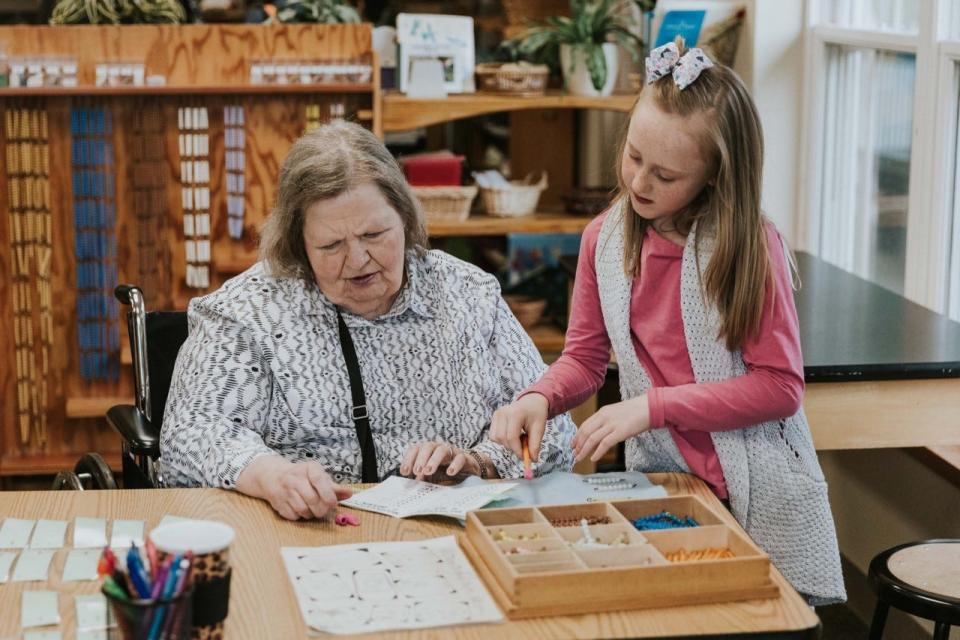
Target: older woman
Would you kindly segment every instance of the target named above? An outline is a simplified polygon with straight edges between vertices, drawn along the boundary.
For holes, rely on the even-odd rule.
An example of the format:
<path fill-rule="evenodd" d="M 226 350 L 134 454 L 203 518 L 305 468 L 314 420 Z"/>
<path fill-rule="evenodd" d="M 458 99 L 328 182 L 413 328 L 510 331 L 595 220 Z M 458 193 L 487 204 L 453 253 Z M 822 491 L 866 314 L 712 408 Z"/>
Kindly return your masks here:
<path fill-rule="evenodd" d="M 487 437 L 492 414 L 540 377 L 545 367 L 534 346 L 502 300 L 496 278 L 441 251 L 426 251 L 426 236 L 419 209 L 394 159 L 378 139 L 360 126 L 341 122 L 320 127 L 294 143 L 282 167 L 276 207 L 262 233 L 260 262 L 213 293 L 190 302 L 190 334 L 179 354 L 161 431 L 161 468 L 166 485 L 227 487 L 268 500 L 280 515 L 289 519 L 320 517 L 350 492 L 342 483 L 373 481 L 393 473 L 425 478 L 471 474 L 486 477 L 520 477 L 523 468 L 513 454 Z M 550 421 L 536 471 L 571 468 L 573 424 L 566 414 Z"/>

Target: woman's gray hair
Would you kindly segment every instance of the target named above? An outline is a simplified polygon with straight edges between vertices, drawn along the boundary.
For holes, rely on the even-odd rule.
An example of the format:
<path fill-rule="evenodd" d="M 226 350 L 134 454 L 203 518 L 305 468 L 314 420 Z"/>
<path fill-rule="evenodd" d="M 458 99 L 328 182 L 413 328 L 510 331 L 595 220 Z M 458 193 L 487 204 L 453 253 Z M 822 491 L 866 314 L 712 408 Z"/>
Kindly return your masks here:
<path fill-rule="evenodd" d="M 406 249 L 422 254 L 428 247 L 427 236 L 419 203 L 411 191 L 397 162 L 379 139 L 362 126 L 344 121 L 336 121 L 321 126 L 298 139 L 289 150 L 281 169 L 275 207 L 263 226 L 260 236 L 260 259 L 265 262 L 269 274 L 279 277 L 298 277 L 312 281 L 313 277 L 304 244 L 303 233 L 305 210 L 315 203 L 336 197 L 366 183 L 375 184 L 387 202 L 399 215 L 403 223 Z"/>

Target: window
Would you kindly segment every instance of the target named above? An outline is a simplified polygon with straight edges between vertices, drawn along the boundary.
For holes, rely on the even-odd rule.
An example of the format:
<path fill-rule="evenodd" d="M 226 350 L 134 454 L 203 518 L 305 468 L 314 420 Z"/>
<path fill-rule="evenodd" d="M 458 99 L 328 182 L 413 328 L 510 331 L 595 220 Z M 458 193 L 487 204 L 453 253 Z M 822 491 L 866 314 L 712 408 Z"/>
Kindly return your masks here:
<path fill-rule="evenodd" d="M 960 321 L 960 107 L 960 0 L 812 0 L 808 5 L 808 26 L 805 129 L 804 134 L 806 176 L 800 206 L 800 245 L 830 262 Z"/>

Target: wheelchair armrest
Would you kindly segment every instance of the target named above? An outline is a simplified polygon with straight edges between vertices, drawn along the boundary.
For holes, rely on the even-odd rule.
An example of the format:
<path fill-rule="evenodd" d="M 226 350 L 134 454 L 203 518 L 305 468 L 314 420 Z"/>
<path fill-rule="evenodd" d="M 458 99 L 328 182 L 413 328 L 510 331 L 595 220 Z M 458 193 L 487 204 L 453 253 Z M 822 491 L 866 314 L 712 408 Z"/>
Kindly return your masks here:
<path fill-rule="evenodd" d="M 145 416 L 134 405 L 117 405 L 108 409 L 106 417 L 108 422 L 122 437 L 130 451 L 136 455 L 146 455 L 153 459 L 159 458 L 159 430 L 147 420 Z"/>

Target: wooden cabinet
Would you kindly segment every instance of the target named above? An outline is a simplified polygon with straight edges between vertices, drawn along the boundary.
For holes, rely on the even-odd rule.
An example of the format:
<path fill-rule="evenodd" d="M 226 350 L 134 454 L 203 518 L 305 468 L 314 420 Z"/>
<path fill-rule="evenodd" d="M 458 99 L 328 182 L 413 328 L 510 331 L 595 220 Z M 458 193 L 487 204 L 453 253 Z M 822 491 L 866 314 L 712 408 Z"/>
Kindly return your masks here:
<path fill-rule="evenodd" d="M 122 310 L 111 294 L 117 282 L 135 282 L 144 287 L 149 308 L 183 308 L 189 298 L 216 289 L 237 266 L 237 256 L 253 259 L 257 228 L 271 209 L 279 168 L 291 143 L 313 123 L 336 115 L 361 121 L 379 134 L 381 129 L 378 69 L 371 47 L 371 25 L 149 25 L 44 27 L 26 26 L 0 27 L 0 44 L 11 59 L 69 58 L 76 62 L 78 87 L 0 88 L 0 156 L 6 160 L 0 179 L 0 324 L 0 475 L 55 472 L 72 465 L 80 454 L 93 450 L 115 455 L 120 442 L 101 419 L 108 407 L 133 397 Z M 208 287 L 188 287 L 184 190 L 199 181 L 185 179 L 186 164 L 202 154 L 205 167 L 204 185 L 210 201 L 200 208 L 208 217 Z M 266 60 L 300 64 L 320 62 L 370 65 L 370 80 L 356 83 L 250 85 L 250 65 Z M 94 87 L 95 66 L 108 63 L 143 63 L 146 75 L 165 75 L 165 86 Z M 184 116 L 202 114 L 202 152 L 184 153 Z M 240 237 L 231 237 L 227 211 L 227 193 L 241 197 L 243 214 Z M 241 169 L 231 168 L 228 150 L 243 154 Z M 227 188 L 241 174 L 243 187 Z M 97 322 L 90 322 L 92 301 Z"/>

